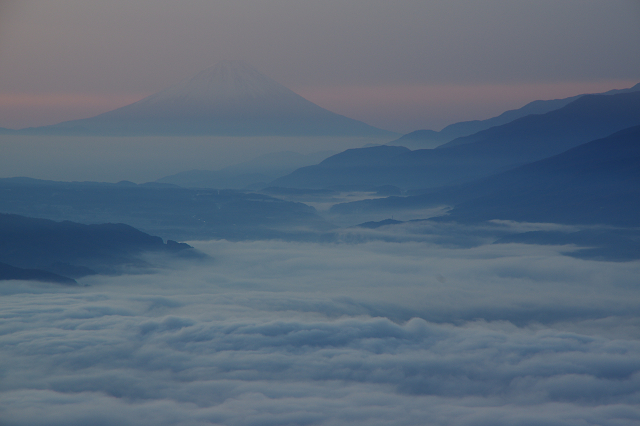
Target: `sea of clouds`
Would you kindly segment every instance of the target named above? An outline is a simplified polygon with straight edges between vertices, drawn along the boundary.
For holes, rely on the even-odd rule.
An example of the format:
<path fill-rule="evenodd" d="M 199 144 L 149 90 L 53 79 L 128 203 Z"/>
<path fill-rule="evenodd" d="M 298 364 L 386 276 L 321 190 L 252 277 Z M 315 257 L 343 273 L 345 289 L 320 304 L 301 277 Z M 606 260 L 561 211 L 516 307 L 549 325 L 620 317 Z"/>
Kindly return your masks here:
<path fill-rule="evenodd" d="M 214 241 L 191 243 L 213 258 L 206 261 L 177 263 L 157 273 L 81 279 L 85 287 L 64 287 L 40 283 L 1 282 L 0 295 L 0 425 L 386 425 L 628 425 L 640 423 L 640 262 L 613 263 L 581 260 L 559 254 L 566 248 L 508 244 L 448 248 L 426 241 L 337 243 L 245 242 Z"/>

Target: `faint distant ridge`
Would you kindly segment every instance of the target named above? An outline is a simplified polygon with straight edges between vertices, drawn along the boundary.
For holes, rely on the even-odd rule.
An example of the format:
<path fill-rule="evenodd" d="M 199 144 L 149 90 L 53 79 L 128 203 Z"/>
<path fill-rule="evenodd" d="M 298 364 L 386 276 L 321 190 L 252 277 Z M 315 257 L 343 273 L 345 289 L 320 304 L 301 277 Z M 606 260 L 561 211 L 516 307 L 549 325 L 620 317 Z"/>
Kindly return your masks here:
<path fill-rule="evenodd" d="M 586 93 L 574 96 L 562 99 L 544 100 L 539 100 L 533 101 L 520 108 L 507 111 L 497 116 L 484 120 L 479 120 L 465 121 L 452 124 L 439 131 L 429 130 L 418 130 L 411 132 L 390 143 L 406 146 L 413 149 L 420 148 L 432 148 L 451 141 L 455 139 L 473 134 L 496 126 L 500 126 L 531 114 L 544 114 L 561 108 L 586 95 Z M 599 94 L 602 95 L 613 95 L 640 91 L 640 82 L 631 88 L 610 90 Z"/>
<path fill-rule="evenodd" d="M 331 112 L 305 99 L 289 89 L 262 74 L 247 64 L 237 61 L 229 61 L 220 63 L 204 70 L 195 76 L 132 104 L 90 118 L 65 122 L 50 126 L 22 130 L 26 133 L 59 134 L 120 135 L 210 135 L 233 136 L 290 135 L 311 136 L 371 136 L 392 137 L 395 133 L 376 128 L 361 122 Z"/>
<path fill-rule="evenodd" d="M 316 164 L 337 152 L 331 151 L 323 151 L 305 155 L 289 151 L 283 151 L 266 154 L 245 162 L 233 165 L 217 171 L 207 170 L 190 170 L 164 177 L 155 181 L 156 183 L 172 184 L 187 188 L 210 188 L 245 189 L 262 188 L 270 181 L 290 173 L 298 168 Z"/>

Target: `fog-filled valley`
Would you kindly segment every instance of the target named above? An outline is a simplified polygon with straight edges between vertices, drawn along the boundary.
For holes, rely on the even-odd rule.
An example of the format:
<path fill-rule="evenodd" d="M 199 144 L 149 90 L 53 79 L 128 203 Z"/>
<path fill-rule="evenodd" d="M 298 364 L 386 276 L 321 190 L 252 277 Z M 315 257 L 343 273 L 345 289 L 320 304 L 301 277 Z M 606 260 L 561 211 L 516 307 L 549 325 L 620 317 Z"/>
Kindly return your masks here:
<path fill-rule="evenodd" d="M 52 124 L 0 129 L 0 426 L 65 425 L 299 425 L 622 426 L 640 424 L 640 92 L 636 69 L 612 85 L 554 77 L 544 81 L 558 88 L 558 96 L 531 96 L 516 106 L 505 101 L 516 88 L 538 94 L 523 76 L 479 80 L 481 65 L 456 83 L 478 93 L 493 93 L 486 105 L 504 100 L 503 112 L 490 116 L 476 99 L 477 120 L 460 119 L 446 108 L 462 92 L 444 80 L 430 83 L 432 92 L 447 95 L 430 101 L 450 122 L 444 127 L 395 132 L 316 104 L 243 61 L 223 60 L 167 84 L 137 82 L 126 103 Z M 351 86 L 326 87 L 326 94 L 342 92 L 345 112 L 353 94 L 404 92 L 415 116 L 421 113 L 414 104 L 425 92 L 404 66 L 419 61 L 415 52 L 403 61 L 385 59 L 402 78 L 373 86 L 372 66 L 360 66 Z M 3 94 L 0 79 L 0 124 L 3 108 L 22 108 L 34 99 L 90 100 L 102 97 L 52 92 L 46 95 Z M 283 32 L 275 47 L 303 41 Z M 364 51 L 369 58 L 386 45 L 376 42 Z M 369 17 L 361 20 L 381 31 L 385 28 Z M 478 36 L 455 33 L 466 44 Z M 401 1 L 382 15 L 408 7 Z M 298 47 L 292 61 L 302 66 L 301 51 Z M 292 66 L 287 78 L 305 73 Z M 301 91 L 320 93 L 324 89 L 308 86 Z M 451 76 L 466 67 L 449 65 Z M 386 107 L 392 121 L 395 98 Z M 388 43 L 399 56 L 400 43 Z M 413 28 L 408 14 L 400 22 Z M 260 40 L 250 31 L 242 38 Z M 162 61 L 169 68 L 181 61 Z"/>
<path fill-rule="evenodd" d="M 638 382 L 640 352 L 637 311 L 638 262 L 618 263 L 587 261 L 559 255 L 558 248 L 513 244 L 488 245 L 472 248 L 447 248 L 430 242 L 290 243 L 280 241 L 226 242 L 190 243 L 213 259 L 199 264 L 177 262 L 154 274 L 88 278 L 83 288 L 6 281 L 2 287 L 2 420 L 7 425 L 60 424 L 130 424 L 506 424 L 631 424 L 639 419 Z"/>
<path fill-rule="evenodd" d="M 632 424 L 639 419 L 640 327 L 638 316 L 638 228 L 599 223 L 546 223 L 509 220 L 455 220 L 456 200 L 445 203 L 431 192 L 416 196 L 391 185 L 366 190 L 270 188 L 255 191 L 183 187 L 167 184 L 60 182 L 16 178 L 0 180 L 3 214 L 0 218 L 3 244 L 0 261 L 45 272 L 76 273 L 74 284 L 40 277 L 0 281 L 1 345 L 0 417 L 3 425 L 52 425 L 337 424 L 395 425 L 399 424 L 526 425 Z M 140 228 L 122 228 L 115 234 L 104 222 L 124 222 Z M 25 216 L 53 219 L 33 224 Z"/>

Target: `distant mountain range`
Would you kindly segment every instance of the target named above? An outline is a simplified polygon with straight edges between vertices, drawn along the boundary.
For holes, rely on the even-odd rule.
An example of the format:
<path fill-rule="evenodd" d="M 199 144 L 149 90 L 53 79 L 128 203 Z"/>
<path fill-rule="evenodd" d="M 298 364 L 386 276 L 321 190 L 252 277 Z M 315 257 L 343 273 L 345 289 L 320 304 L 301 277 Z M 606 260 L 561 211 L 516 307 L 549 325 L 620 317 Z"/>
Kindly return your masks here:
<path fill-rule="evenodd" d="M 395 134 L 340 115 L 320 107 L 260 73 L 250 66 L 241 62 L 223 62 L 201 72 L 195 76 L 132 104 L 89 118 L 64 122 L 56 125 L 25 129 L 16 132 L 23 134 L 137 135 L 213 135 L 236 136 L 292 135 L 319 136 L 374 136 L 391 137 Z"/>
<path fill-rule="evenodd" d="M 500 126 L 493 127 L 470 136 L 456 139 L 435 149 L 424 149 L 411 151 L 403 147 L 382 146 L 348 150 L 328 158 L 317 165 L 302 168 L 272 182 L 273 186 L 300 188 L 360 187 L 386 185 L 393 185 L 406 189 L 433 188 L 446 185 L 456 185 L 558 154 L 579 145 L 635 125 L 640 125 L 640 91 L 610 95 L 585 95 L 559 109 L 543 114 L 529 115 Z"/>
<path fill-rule="evenodd" d="M 448 214 L 436 220 L 475 224 L 493 219 L 532 222 L 548 222 L 591 227 L 572 234 L 529 233 L 504 238 L 502 242 L 567 242 L 610 241 L 606 252 L 591 251 L 591 255 L 625 257 L 614 247 L 627 247 L 640 257 L 640 231 L 604 236 L 593 230 L 598 226 L 640 228 L 640 111 L 640 84 L 630 89 L 550 101 L 538 101 L 483 122 L 457 123 L 440 132 L 438 137 L 483 129 L 448 141 L 433 149 L 416 149 L 390 144 L 348 150 L 328 157 L 326 152 L 307 156 L 291 152 L 272 153 L 219 171 L 190 170 L 146 184 L 42 181 L 24 178 L 0 179 L 0 212 L 93 224 L 98 231 L 117 234 L 124 230 L 96 224 L 122 221 L 143 230 L 128 229 L 145 235 L 161 245 L 163 241 L 144 232 L 181 240 L 198 239 L 328 238 L 336 227 L 324 219 L 314 208 L 296 201 L 304 201 L 323 209 L 339 200 L 339 190 L 373 191 L 380 196 L 409 194 L 334 205 L 328 217 L 377 212 L 396 212 L 446 206 L 452 207 Z M 49 126 L 48 130 L 112 134 L 117 129 L 136 134 L 170 131 L 234 132 L 241 128 L 221 127 L 237 120 L 249 120 L 241 126 L 245 131 L 263 120 L 287 127 L 295 109 L 297 125 L 308 124 L 304 117 L 331 117 L 332 123 L 345 123 L 333 115 L 322 113 L 301 98 L 241 63 L 225 63 L 135 104 L 89 119 Z M 10 257 L 21 245 L 5 228 L 0 238 L 8 251 L 0 252 L 0 270 L 11 276 L 35 276 L 39 274 L 59 274 L 63 279 L 88 273 L 86 264 L 39 255 L 39 264 Z M 361 224 L 369 229 L 400 225 L 404 222 L 370 215 L 375 220 Z M 434 132 L 426 130 L 403 136 L 404 140 L 436 137 Z M 222 188 L 252 186 L 266 189 L 260 194 Z M 102 245 L 109 245 L 99 235 L 91 238 Z M 277 128 L 266 126 L 258 131 L 267 133 Z M 136 233 L 138 246 L 147 240 Z M 38 235 L 49 235 L 45 225 Z M 294 165 L 303 166 L 284 176 Z M 337 128 L 324 122 L 324 130 Z M 39 239 L 34 233 L 26 241 Z M 65 247 L 61 253 L 76 249 Z"/>
<path fill-rule="evenodd" d="M 39 217 L 54 220 L 70 220 L 81 223 L 125 223 L 148 233 L 176 240 L 212 239 L 216 238 L 235 239 L 279 237 L 293 228 L 301 232 L 310 229 L 326 229 L 332 226 L 318 216 L 314 208 L 303 204 L 285 201 L 265 195 L 232 190 L 197 188 L 190 189 L 168 184 L 151 183 L 139 185 L 124 181 L 116 184 L 91 182 L 64 182 L 48 181 L 25 178 L 0 179 L 0 212 Z"/>
<path fill-rule="evenodd" d="M 582 94 L 566 98 L 550 100 L 538 100 L 531 102 L 520 108 L 507 111 L 495 117 L 484 120 L 476 120 L 460 122 L 449 125 L 440 131 L 426 130 L 417 130 L 408 134 L 404 135 L 400 138 L 390 143 L 405 146 L 412 149 L 429 148 L 434 148 L 445 143 L 461 137 L 468 136 L 481 131 L 497 126 L 503 125 L 528 115 L 537 114 L 544 114 L 562 108 L 586 94 Z M 616 89 L 601 93 L 599 95 L 610 95 L 640 91 L 640 83 L 639 83 L 630 88 L 624 89 Z"/>
<path fill-rule="evenodd" d="M 567 255 L 586 259 L 624 261 L 640 259 L 640 142 L 640 126 L 634 126 L 604 138 L 592 141 L 551 157 L 518 167 L 508 171 L 461 185 L 433 189 L 420 195 L 366 200 L 336 205 L 331 208 L 332 214 L 351 215 L 365 213 L 391 216 L 444 205 L 454 206 L 451 211 L 430 221 L 462 223 L 472 225 L 494 220 L 572 225 L 564 229 L 532 231 L 501 236 L 494 243 L 520 243 L 562 245 L 576 245 L 581 249 L 567 249 Z M 373 228 L 397 224 L 398 221 L 387 220 L 361 226 Z"/>
<path fill-rule="evenodd" d="M 426 193 L 413 196 L 368 200 L 333 206 L 332 211 L 336 213 L 351 213 L 361 211 L 398 211 L 447 204 L 455 207 L 441 219 L 462 222 L 479 222 L 497 219 L 518 221 L 575 224 L 602 224 L 615 226 L 640 227 L 640 126 L 634 126 L 607 137 L 586 143 L 557 155 L 479 180 L 461 185 L 434 189 Z"/>

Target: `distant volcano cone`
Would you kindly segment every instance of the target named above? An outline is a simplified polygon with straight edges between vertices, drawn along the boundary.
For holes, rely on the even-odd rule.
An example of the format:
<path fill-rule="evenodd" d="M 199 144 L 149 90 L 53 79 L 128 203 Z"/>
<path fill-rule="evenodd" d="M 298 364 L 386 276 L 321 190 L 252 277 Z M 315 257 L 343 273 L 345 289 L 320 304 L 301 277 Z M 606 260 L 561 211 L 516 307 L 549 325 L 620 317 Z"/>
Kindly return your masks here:
<path fill-rule="evenodd" d="M 30 130 L 40 133 L 78 133 L 132 135 L 155 134 L 193 135 L 310 135 L 363 136 L 386 136 L 392 133 L 331 112 L 314 104 L 260 73 L 245 63 L 233 61 L 220 63 L 201 72 L 193 77 L 132 104 L 88 119 L 76 120 Z"/>

